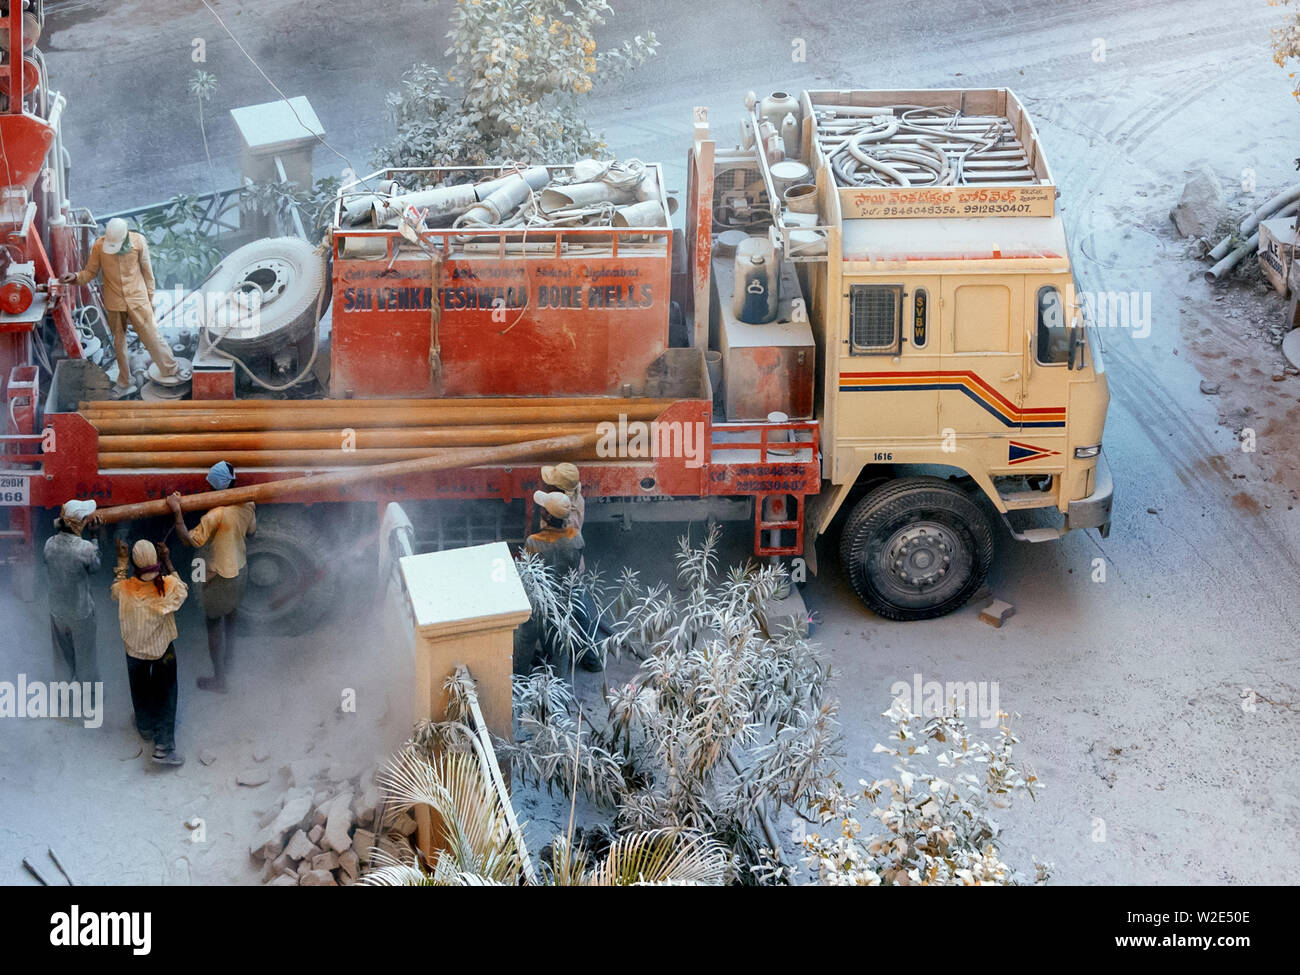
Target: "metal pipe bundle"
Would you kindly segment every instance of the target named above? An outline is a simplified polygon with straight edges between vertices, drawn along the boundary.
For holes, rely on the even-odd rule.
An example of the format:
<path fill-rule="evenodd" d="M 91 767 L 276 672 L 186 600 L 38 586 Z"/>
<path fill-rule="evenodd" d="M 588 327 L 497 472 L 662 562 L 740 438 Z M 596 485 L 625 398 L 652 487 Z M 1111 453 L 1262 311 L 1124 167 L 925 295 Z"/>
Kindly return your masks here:
<path fill-rule="evenodd" d="M 318 466 L 343 467 L 431 457 L 468 448 L 490 448 L 563 437 L 583 437 L 595 444 L 601 422 L 654 420 L 673 401 L 668 399 L 507 398 L 476 400 L 300 400 L 277 403 L 266 401 L 184 401 L 165 403 L 94 402 L 83 404 L 82 415 L 98 430 L 100 469 L 182 468 L 200 469 L 224 459 L 238 467 L 294 468 Z M 555 459 L 595 459 L 593 447 Z"/>

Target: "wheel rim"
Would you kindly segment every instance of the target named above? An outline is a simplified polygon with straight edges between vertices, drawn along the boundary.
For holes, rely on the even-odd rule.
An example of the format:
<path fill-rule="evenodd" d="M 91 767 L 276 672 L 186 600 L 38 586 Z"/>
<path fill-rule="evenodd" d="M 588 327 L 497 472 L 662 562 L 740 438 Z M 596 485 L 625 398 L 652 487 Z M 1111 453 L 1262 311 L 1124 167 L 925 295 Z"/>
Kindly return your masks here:
<path fill-rule="evenodd" d="M 913 522 L 898 530 L 888 540 L 882 551 L 882 568 L 890 584 L 902 591 L 917 594 L 930 592 L 953 578 L 953 570 L 964 550 L 963 541 L 950 527 L 931 521 Z"/>
<path fill-rule="evenodd" d="M 248 586 L 240 609 L 252 620 L 267 621 L 281 615 L 285 615 L 293 609 L 293 599 L 289 600 L 289 605 L 274 605 L 275 600 L 295 591 L 305 580 L 304 570 L 289 553 L 277 549 L 266 548 L 259 550 L 250 550 L 248 554 Z"/>

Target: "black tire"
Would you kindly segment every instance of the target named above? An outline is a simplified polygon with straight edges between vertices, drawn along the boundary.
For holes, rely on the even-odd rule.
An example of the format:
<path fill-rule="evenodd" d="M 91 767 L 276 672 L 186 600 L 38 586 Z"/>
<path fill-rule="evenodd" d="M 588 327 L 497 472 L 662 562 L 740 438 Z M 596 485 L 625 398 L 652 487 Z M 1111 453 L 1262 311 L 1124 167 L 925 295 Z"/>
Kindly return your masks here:
<path fill-rule="evenodd" d="M 294 634 L 312 631 L 332 619 L 341 600 L 342 578 L 329 558 L 335 547 L 306 512 L 280 505 L 258 507 L 256 532 L 246 539 L 248 581 L 239 609 L 240 624 L 255 632 Z"/>
<path fill-rule="evenodd" d="M 249 324 L 239 324 L 238 313 L 227 315 L 219 314 L 211 326 L 214 338 L 221 337 L 217 347 L 239 357 L 266 354 L 291 346 L 313 330 L 318 296 L 326 284 L 323 262 L 308 242 L 295 237 L 280 237 L 258 240 L 239 248 L 225 258 L 203 289 L 209 294 L 228 296 L 242 291 L 256 292 L 261 300 L 256 315 Z"/>
<path fill-rule="evenodd" d="M 840 559 L 853 589 L 869 608 L 888 619 L 907 621 L 939 617 L 964 606 L 984 582 L 993 558 L 993 535 L 989 521 L 981 507 L 962 490 L 931 476 L 896 479 L 872 490 L 857 503 L 846 522 L 840 540 Z"/>

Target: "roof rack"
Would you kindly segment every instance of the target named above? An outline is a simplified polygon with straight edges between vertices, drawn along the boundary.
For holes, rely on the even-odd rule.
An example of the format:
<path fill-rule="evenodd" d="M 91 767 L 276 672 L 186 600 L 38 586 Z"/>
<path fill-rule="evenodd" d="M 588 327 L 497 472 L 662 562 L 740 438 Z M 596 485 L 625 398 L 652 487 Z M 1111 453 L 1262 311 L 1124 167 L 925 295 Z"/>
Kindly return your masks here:
<path fill-rule="evenodd" d="M 1007 216 L 1054 216 L 1056 191 L 1033 125 L 1015 95 L 1006 89 L 952 89 L 925 91 L 806 91 L 804 110 L 812 112 L 818 166 L 829 170 L 829 184 L 837 188 L 843 218 Z"/>

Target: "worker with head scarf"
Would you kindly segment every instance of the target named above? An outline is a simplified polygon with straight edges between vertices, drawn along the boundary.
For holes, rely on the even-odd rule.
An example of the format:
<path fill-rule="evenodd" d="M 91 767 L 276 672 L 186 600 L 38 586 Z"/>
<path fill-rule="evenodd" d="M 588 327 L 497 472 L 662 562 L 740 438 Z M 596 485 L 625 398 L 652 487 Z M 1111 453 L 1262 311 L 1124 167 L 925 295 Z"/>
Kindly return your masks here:
<path fill-rule="evenodd" d="M 553 572 L 557 580 L 563 583 L 570 572 L 582 572 L 584 541 L 581 532 L 571 521 L 575 505 L 564 491 L 549 492 L 537 491 L 534 495 L 534 502 L 540 511 L 542 527 L 525 540 L 524 553 L 539 557 Z M 585 670 L 596 671 L 601 669 L 600 657 L 594 648 L 594 628 L 587 622 L 596 618 L 594 603 L 580 584 L 575 586 L 573 593 L 576 621 L 586 636 L 589 645 L 579 658 L 579 663 Z M 552 656 L 554 647 L 548 647 L 548 656 Z"/>
<path fill-rule="evenodd" d="M 59 518 L 55 520 L 56 533 L 47 540 L 43 550 L 47 568 L 51 629 L 56 675 L 69 670 L 71 680 L 93 684 L 99 680 L 96 656 L 96 618 L 90 579 L 101 566 L 95 501 L 91 500 L 70 500 L 62 506 Z M 85 529 L 90 529 L 94 541 L 81 537 Z"/>
<path fill-rule="evenodd" d="M 126 331 L 128 323 L 132 325 L 163 379 L 179 375 L 179 366 L 167 345 L 160 339 L 153 312 L 155 280 L 150 260 L 148 244 L 143 234 L 129 230 L 125 219 L 115 218 L 108 222 L 105 234 L 95 242 L 84 267 L 80 272 L 62 274 L 59 279 L 64 284 L 83 286 L 98 277 L 102 277 L 102 299 L 114 345 L 118 369 L 115 392 L 120 396 L 130 394 L 132 386 L 127 351 Z"/>
<path fill-rule="evenodd" d="M 167 546 L 141 539 L 129 551 L 125 541 L 118 540 L 118 558 L 111 595 L 118 604 L 121 633 L 127 656 L 128 676 L 137 730 L 144 740 L 153 744 L 152 760 L 157 764 L 176 767 L 184 763 L 175 750 L 175 717 L 177 701 L 177 664 L 174 643 L 177 631 L 174 615 L 186 598 L 188 590 L 173 568 Z"/>
<path fill-rule="evenodd" d="M 193 548 L 208 547 L 203 559 L 200 595 L 206 619 L 209 650 L 214 672 L 212 678 L 200 677 L 197 681 L 198 688 L 223 693 L 227 690 L 226 678 L 232 655 L 236 614 L 246 586 L 247 576 L 246 536 L 254 534 L 257 527 L 254 502 L 213 507 L 203 515 L 197 527 L 192 532 L 187 528 L 181 506 L 181 494 L 174 493 L 167 498 L 174 517 L 178 536 Z M 235 483 L 235 471 L 229 463 L 221 461 L 211 467 L 206 479 L 212 490 L 224 490 Z"/>

